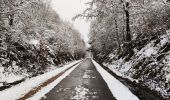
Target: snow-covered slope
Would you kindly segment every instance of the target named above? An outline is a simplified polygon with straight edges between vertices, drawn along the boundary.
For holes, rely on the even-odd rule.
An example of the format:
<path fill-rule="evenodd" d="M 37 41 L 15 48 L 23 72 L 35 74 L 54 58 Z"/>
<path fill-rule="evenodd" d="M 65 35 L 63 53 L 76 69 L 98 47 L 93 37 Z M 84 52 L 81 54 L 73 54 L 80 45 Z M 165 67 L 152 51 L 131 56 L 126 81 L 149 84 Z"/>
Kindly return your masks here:
<path fill-rule="evenodd" d="M 134 50 L 134 55 L 127 61 L 123 58 L 118 59 L 116 60 L 112 60 L 112 62 L 110 63 L 104 63 L 104 65 L 108 67 L 110 69 L 115 73 L 120 76 L 122 76 L 130 79 L 131 80 L 141 83 L 144 86 L 146 86 L 153 90 L 157 91 L 163 96 L 167 98 L 169 98 L 170 96 L 170 37 L 170 32 L 167 31 L 167 34 L 160 36 L 160 38 L 158 39 L 153 40 L 145 45 L 144 45 L 142 49 L 138 50 L 135 47 Z M 116 55 L 111 54 L 110 57 L 115 58 L 118 56 Z"/>

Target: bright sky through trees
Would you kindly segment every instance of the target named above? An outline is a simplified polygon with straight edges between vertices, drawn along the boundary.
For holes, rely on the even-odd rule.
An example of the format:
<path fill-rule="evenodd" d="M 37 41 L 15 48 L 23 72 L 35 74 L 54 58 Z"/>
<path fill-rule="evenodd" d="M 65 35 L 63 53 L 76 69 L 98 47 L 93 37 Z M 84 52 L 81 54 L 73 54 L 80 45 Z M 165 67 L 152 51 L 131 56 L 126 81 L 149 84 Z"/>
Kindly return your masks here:
<path fill-rule="evenodd" d="M 81 34 L 85 41 L 86 42 L 88 41 L 88 37 L 89 29 L 90 24 L 83 19 L 77 19 L 76 21 L 72 21 L 72 17 L 73 17 L 77 14 L 82 12 L 86 7 L 85 3 L 89 1 L 90 0 L 52 0 L 51 2 L 52 6 L 57 12 L 63 20 L 68 21 L 73 23 L 75 28 L 80 31 Z"/>

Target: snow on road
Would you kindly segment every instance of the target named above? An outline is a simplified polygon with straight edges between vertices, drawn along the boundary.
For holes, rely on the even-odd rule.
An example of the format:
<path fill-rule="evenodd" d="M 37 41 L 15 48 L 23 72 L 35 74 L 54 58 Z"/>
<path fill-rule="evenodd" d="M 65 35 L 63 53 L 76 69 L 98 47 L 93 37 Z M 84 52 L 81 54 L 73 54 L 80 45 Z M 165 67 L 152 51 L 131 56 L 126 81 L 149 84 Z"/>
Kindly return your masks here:
<path fill-rule="evenodd" d="M 80 85 L 75 88 L 76 93 L 77 94 L 69 99 L 73 100 L 87 100 L 89 99 L 85 96 L 90 92 L 90 90 Z"/>
<path fill-rule="evenodd" d="M 0 91 L 0 99 L 3 100 L 15 100 L 20 98 L 30 91 L 31 90 L 38 86 L 42 83 L 49 79 L 50 78 L 57 75 L 62 72 L 69 68 L 73 65 L 81 61 L 79 60 L 80 61 L 76 61 L 64 66 L 60 68 L 58 68 L 52 71 L 36 77 L 29 79 L 15 86 L 10 88 L 3 91 Z M 74 67 L 67 71 L 67 73 L 65 74 L 57 80 L 56 79 L 55 83 L 60 80 L 62 79 L 72 71 L 76 66 L 74 66 Z M 52 87 L 53 84 L 54 86 L 54 82 L 53 82 L 47 87 Z"/>
<path fill-rule="evenodd" d="M 132 94 L 130 90 L 124 85 L 110 74 L 105 70 L 96 62 L 93 60 L 93 62 L 97 70 L 101 75 L 107 84 L 113 95 L 117 100 L 140 100 L 133 94 Z"/>
<path fill-rule="evenodd" d="M 90 78 L 88 79 L 92 78 L 96 78 L 96 77 L 91 75 L 92 72 L 93 74 L 93 71 L 91 70 L 87 70 L 84 72 L 83 79 L 87 79 Z"/>
<path fill-rule="evenodd" d="M 43 88 L 33 96 L 30 98 L 26 100 L 40 100 L 41 98 L 45 98 L 45 94 L 46 94 L 51 90 L 59 83 L 65 78 L 67 77 L 65 76 L 67 76 L 80 64 L 77 65 L 73 67 L 67 71 L 53 82 L 51 83 L 47 86 Z"/>

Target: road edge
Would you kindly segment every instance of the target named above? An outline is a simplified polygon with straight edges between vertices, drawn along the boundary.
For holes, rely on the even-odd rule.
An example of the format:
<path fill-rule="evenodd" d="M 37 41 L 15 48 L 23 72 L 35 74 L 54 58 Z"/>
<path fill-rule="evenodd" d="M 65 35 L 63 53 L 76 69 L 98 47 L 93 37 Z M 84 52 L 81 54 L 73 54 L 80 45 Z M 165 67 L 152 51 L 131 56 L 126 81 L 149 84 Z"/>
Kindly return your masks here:
<path fill-rule="evenodd" d="M 51 78 L 40 84 L 39 86 L 32 89 L 27 93 L 23 96 L 16 100 L 25 100 L 30 98 L 40 91 L 40 90 L 44 88 L 55 81 L 55 80 L 61 76 L 65 73 L 73 68 L 75 67 L 73 66 L 79 67 L 77 66 L 85 60 L 82 60 L 80 61 L 66 69 L 66 70 L 60 73 L 59 73 Z"/>

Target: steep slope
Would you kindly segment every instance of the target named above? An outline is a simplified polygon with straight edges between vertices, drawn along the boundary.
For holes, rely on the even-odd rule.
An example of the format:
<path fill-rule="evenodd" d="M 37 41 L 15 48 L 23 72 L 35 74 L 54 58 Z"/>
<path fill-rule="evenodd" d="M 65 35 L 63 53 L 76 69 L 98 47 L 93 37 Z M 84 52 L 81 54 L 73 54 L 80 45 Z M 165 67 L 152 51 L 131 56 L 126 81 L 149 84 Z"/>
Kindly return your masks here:
<path fill-rule="evenodd" d="M 136 47 L 132 50 L 135 52 L 129 60 L 124 59 L 128 56 L 126 56 L 119 58 L 118 57 L 119 55 L 110 54 L 109 59 L 111 63 L 108 62 L 108 60 L 103 64 L 106 66 L 114 72 L 121 76 L 128 78 L 139 83 L 144 86 L 146 86 L 155 91 L 157 91 L 162 95 L 167 98 L 169 98 L 170 94 L 170 63 L 169 65 L 170 59 L 170 39 L 169 37 L 170 33 L 168 30 L 166 35 L 162 35 L 159 39 L 155 39 L 147 43 L 143 46 L 141 50 L 137 50 Z"/>

